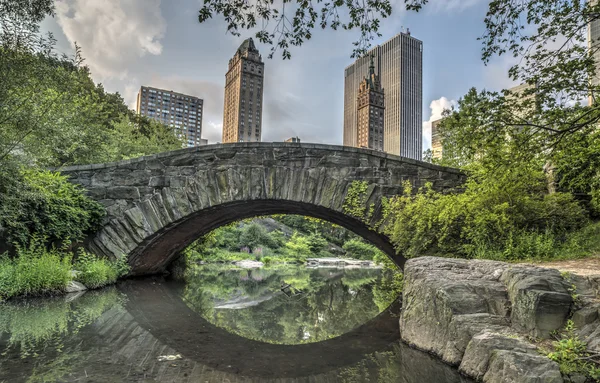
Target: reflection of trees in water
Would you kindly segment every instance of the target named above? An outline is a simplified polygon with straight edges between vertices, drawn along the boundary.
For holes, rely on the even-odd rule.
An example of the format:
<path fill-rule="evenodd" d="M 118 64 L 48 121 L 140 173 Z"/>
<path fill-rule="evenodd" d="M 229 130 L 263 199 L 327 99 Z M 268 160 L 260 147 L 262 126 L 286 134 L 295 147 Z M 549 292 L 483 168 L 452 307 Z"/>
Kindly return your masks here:
<path fill-rule="evenodd" d="M 57 381 L 81 366 L 85 366 L 92 354 L 81 350 L 82 342 L 73 343 L 82 328 L 94 322 L 110 309 L 121 306 L 125 298 L 116 288 L 111 287 L 98 291 L 90 291 L 70 302 L 65 297 L 39 298 L 7 302 L 3 303 L 0 312 L 0 351 L 2 356 L 8 358 L 0 362 L 9 371 L 12 364 L 20 365 L 19 369 L 27 378 L 27 383 Z M 10 355 L 17 355 L 22 359 L 34 357 L 43 359 L 44 362 L 19 364 Z M 72 344 L 65 350 L 66 344 Z"/>
<path fill-rule="evenodd" d="M 213 324 L 245 337 L 271 343 L 292 344 L 322 341 L 345 333 L 373 318 L 389 305 L 399 295 L 399 291 L 392 291 L 394 284 L 387 281 L 390 277 L 389 273 L 374 269 L 309 269 L 297 266 L 290 266 L 265 269 L 239 270 L 213 265 L 204 265 L 194 269 L 188 275 L 184 298 L 187 304 Z M 215 309 L 219 304 L 248 298 L 256 300 L 240 309 Z M 283 283 L 303 292 L 302 294 L 289 297 L 280 292 Z"/>
<path fill-rule="evenodd" d="M 7 335 L 6 348 L 2 351 L 3 355 L 13 348 L 18 348 L 22 358 L 31 355 L 35 356 L 37 351 L 43 347 L 45 352 L 52 350 L 62 351 L 65 334 L 75 334 L 83 327 L 93 322 L 108 309 L 121 302 L 123 297 L 114 287 L 105 289 L 101 292 L 88 292 L 73 301 L 67 301 L 64 297 L 40 298 L 3 303 L 0 312 L 0 339 Z"/>

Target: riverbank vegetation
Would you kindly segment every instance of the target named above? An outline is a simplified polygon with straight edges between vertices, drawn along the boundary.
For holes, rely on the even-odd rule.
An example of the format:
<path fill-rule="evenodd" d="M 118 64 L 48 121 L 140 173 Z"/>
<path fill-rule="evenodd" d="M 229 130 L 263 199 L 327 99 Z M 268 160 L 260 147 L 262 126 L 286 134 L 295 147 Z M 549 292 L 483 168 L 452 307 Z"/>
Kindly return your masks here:
<path fill-rule="evenodd" d="M 104 259 L 100 259 L 80 249 L 76 252 L 74 261 L 73 253 L 65 249 L 48 248 L 43 240 L 38 238 L 32 238 L 28 246 L 17 246 L 15 256 L 11 257 L 4 255 L 0 257 L 0 302 L 16 296 L 26 296 L 49 295 L 63 293 L 71 281 L 76 281 L 84 284 L 87 288 L 94 289 L 113 283 L 128 272 L 128 266 L 125 258 L 115 262 Z"/>
<path fill-rule="evenodd" d="M 39 0 L 34 4 L 10 0 L 2 3 L 0 19 L 0 255 L 0 300 L 20 295 L 48 294 L 63 291 L 71 279 L 70 270 L 80 268 L 79 278 L 93 288 L 112 282 L 123 272 L 123 265 L 95 259 L 74 250 L 88 233 L 97 229 L 104 216 L 104 209 L 100 204 L 87 197 L 83 189 L 68 182 L 66 178 L 48 168 L 114 161 L 181 148 L 183 143 L 169 127 L 138 115 L 129 109 L 119 94 L 105 91 L 102 85 L 94 82 L 79 50 L 71 57 L 56 53 L 54 37 L 41 35 L 39 26 L 43 19 L 54 12 L 54 0 Z"/>
<path fill-rule="evenodd" d="M 390 199 L 386 208 L 387 232 L 398 249 L 408 257 L 427 255 L 481 258 L 510 261 L 531 260 L 537 261 L 583 257 L 600 252 L 600 227 L 595 174 L 590 162 L 600 154 L 577 136 L 565 136 L 560 140 L 544 131 L 528 126 L 514 126 L 506 123 L 516 112 L 535 120 L 538 107 L 532 102 L 538 94 L 529 92 L 524 99 L 510 93 L 504 95 L 471 89 L 467 95 L 459 101 L 456 110 L 448 110 L 440 125 L 443 147 L 443 157 L 433 162 L 462 169 L 469 177 L 463 188 L 456 193 L 441 193 L 427 185 L 417 190 L 406 183 L 403 195 Z M 588 138 L 597 134 L 591 125 L 585 134 Z M 573 165 L 580 163 L 579 172 L 573 172 Z"/>
<path fill-rule="evenodd" d="M 336 225 L 320 220 L 307 217 L 291 215 L 278 215 L 270 217 L 251 220 L 246 220 L 221 227 L 200 238 L 185 250 L 186 259 L 191 262 L 231 262 L 251 259 L 261 261 L 266 264 L 277 263 L 305 263 L 307 258 L 324 258 L 345 256 L 357 259 L 372 260 L 379 262 L 388 258 L 374 246 L 365 242 L 356 235 Z"/>

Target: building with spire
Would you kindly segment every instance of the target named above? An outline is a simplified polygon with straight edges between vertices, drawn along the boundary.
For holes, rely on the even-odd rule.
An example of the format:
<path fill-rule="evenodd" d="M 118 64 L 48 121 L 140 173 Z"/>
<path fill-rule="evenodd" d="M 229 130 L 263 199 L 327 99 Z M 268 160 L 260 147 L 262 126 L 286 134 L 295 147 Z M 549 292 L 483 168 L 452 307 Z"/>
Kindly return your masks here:
<path fill-rule="evenodd" d="M 364 77 L 368 76 L 370 63 L 369 55 L 374 55 L 373 59 L 375 67 L 385 94 L 384 129 L 384 151 L 388 153 L 418 160 L 422 160 L 422 65 L 423 43 L 419 40 L 411 36 L 409 30 L 398 34 L 384 43 L 369 50 L 365 56 L 358 59 L 344 70 L 344 130 L 343 145 L 348 146 L 358 147 L 357 105 L 359 86 Z"/>
<path fill-rule="evenodd" d="M 368 76 L 363 78 L 359 86 L 356 104 L 357 108 L 356 114 L 357 118 L 357 146 L 382 151 L 384 150 L 384 121 L 385 99 L 384 91 L 381 85 L 380 78 L 375 72 L 375 66 L 373 60 L 373 55 L 371 55 Z"/>
<path fill-rule="evenodd" d="M 260 142 L 262 131 L 262 114 L 263 92 L 264 66 L 261 56 L 254 44 L 252 38 L 248 38 L 242 43 L 229 63 L 226 79 L 224 105 L 224 113 L 222 139 L 222 143 L 243 142 Z"/>

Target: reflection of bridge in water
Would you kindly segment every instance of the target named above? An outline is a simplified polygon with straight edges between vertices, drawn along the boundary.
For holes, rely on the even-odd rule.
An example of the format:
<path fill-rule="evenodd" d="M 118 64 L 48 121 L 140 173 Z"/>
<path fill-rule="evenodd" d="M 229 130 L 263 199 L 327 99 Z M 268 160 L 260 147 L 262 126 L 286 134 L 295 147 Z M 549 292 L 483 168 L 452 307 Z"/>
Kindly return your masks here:
<path fill-rule="evenodd" d="M 413 186 L 419 187 L 429 182 L 436 191 L 450 189 L 464 183 L 465 175 L 456 170 L 370 150 L 326 145 L 270 143 L 239 143 L 191 148 L 114 163 L 68 167 L 59 170 L 89 191 L 89 195 L 106 206 L 108 214 L 102 229 L 88 239 L 87 246 L 94 254 L 110 257 L 128 255 L 133 274 L 139 275 L 160 272 L 188 245 L 200 236 L 218 227 L 241 219 L 270 214 L 299 214 L 323 219 L 347 228 L 371 242 L 387 254 L 402 268 L 405 258 L 396 253 L 387 236 L 371 229 L 381 222 L 384 198 L 402 193 L 402 181 L 410 181 Z M 366 188 L 361 192 L 356 212 L 344 210 L 344 203 L 354 181 L 365 181 Z"/>
<path fill-rule="evenodd" d="M 234 373 L 241 376 L 271 378 L 289 378 L 323 374 L 359 362 L 366 354 L 389 349 L 391 344 L 399 340 L 398 323 L 399 303 L 394 304 L 374 319 L 355 329 L 338 337 L 320 342 L 295 345 L 283 345 L 267 343 L 244 338 L 212 324 L 188 307 L 173 288 L 141 281 L 128 281 L 119 288 L 128 295 L 127 311 L 140 326 L 149 332 L 164 345 L 183 355 L 188 359 L 215 369 Z"/>
<path fill-rule="evenodd" d="M 268 344 L 240 337 L 212 325 L 188 308 L 179 296 L 181 285 L 164 284 L 133 280 L 119 285 L 119 289 L 126 295 L 126 303 L 112 303 L 107 311 L 92 313 L 97 307 L 92 304 L 103 300 L 91 299 L 91 306 L 81 306 L 77 313 L 86 316 L 86 307 L 92 317 L 100 316 L 93 323 L 79 328 L 76 316 L 73 331 L 66 331 L 61 339 L 45 339 L 37 356 L 31 354 L 23 360 L 18 347 L 0 355 L 0 382 L 50 381 L 73 382 L 160 382 L 164 383 L 219 382 L 319 383 L 338 382 L 369 382 L 378 375 L 380 383 L 469 382 L 453 369 L 430 355 L 410 348 L 398 342 L 398 320 L 392 313 L 399 308 L 397 304 L 369 322 L 339 337 L 317 343 L 289 346 Z M 181 354 L 182 360 L 158 361 L 160 356 Z M 0 332 L 0 346 L 7 341 Z M 104 292 L 86 292 L 101 297 Z"/>

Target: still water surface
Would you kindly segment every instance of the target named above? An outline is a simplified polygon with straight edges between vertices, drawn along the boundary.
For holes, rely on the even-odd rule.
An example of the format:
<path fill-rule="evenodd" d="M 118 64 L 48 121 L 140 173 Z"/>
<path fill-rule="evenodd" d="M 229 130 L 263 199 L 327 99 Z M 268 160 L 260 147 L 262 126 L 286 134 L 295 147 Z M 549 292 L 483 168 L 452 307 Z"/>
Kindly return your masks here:
<path fill-rule="evenodd" d="M 398 341 L 398 314 L 400 307 L 390 286 L 389 275 L 378 269 L 311 269 L 297 266 L 247 270 L 228 266 L 204 266 L 195 267 L 184 282 L 150 279 L 125 281 L 117 286 L 76 296 L 23 300 L 0 305 L 0 382 L 289 382 L 469 382 L 453 369 L 427 354 L 410 348 Z"/>

